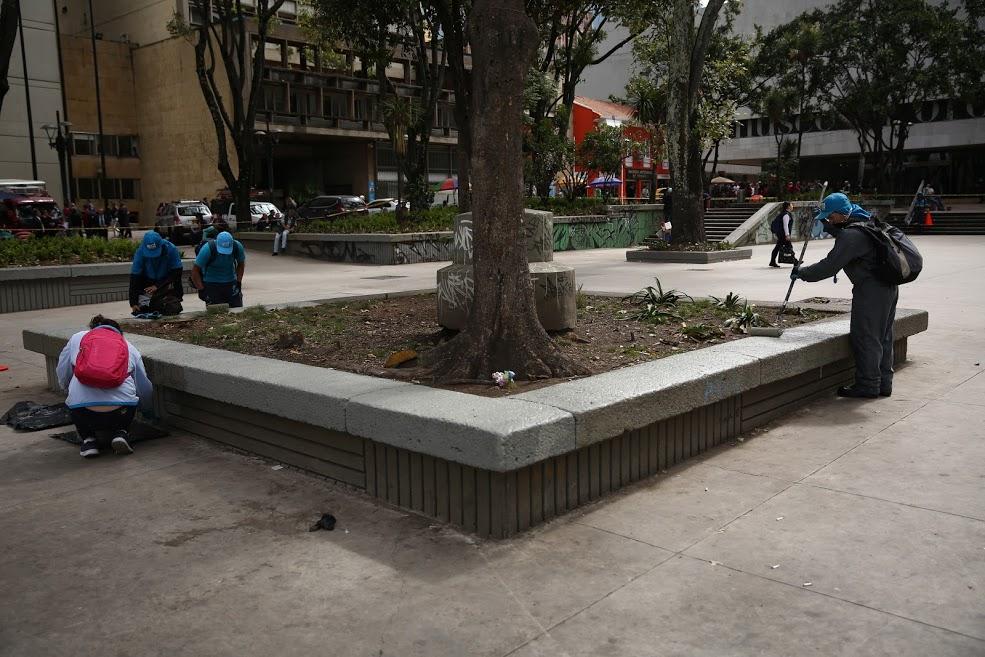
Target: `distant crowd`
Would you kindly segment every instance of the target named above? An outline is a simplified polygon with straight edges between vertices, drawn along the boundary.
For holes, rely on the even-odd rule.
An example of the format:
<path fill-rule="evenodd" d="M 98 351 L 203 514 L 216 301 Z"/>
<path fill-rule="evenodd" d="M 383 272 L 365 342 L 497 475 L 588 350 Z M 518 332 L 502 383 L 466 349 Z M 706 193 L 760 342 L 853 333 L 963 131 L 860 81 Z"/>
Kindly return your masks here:
<path fill-rule="evenodd" d="M 60 209 L 55 205 L 33 204 L 23 204 L 17 207 L 11 199 L 4 199 L 0 219 L 0 230 L 8 231 L 18 238 L 41 237 L 63 235 L 108 239 L 110 232 L 114 230 L 120 238 L 132 239 L 131 226 L 137 222 L 136 213 L 130 211 L 126 204 L 111 203 L 108 210 L 98 209 L 91 203 L 86 203 L 80 208 L 73 202 Z"/>

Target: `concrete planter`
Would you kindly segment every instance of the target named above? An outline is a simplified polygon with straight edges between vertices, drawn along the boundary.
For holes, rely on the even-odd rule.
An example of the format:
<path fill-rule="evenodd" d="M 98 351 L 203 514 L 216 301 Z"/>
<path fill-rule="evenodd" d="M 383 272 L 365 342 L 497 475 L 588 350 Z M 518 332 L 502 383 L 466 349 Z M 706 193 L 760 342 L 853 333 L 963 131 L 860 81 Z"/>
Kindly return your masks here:
<path fill-rule="evenodd" d="M 394 265 L 444 261 L 451 260 L 452 232 L 442 232 L 390 234 L 349 234 L 293 233 L 289 235 L 286 253 L 290 255 L 301 255 L 334 262 L 347 262 L 371 265 Z M 272 252 L 274 232 L 242 232 L 235 236 L 247 249 Z"/>
<path fill-rule="evenodd" d="M 507 537 L 668 468 L 784 414 L 803 407 L 804 401 L 852 380 L 849 318 L 843 316 L 786 330 L 781 338 L 748 338 L 503 398 L 487 398 L 446 390 L 133 335 L 155 387 L 155 411 L 172 426 L 336 479 L 390 504 L 490 537 Z M 23 332 L 24 348 L 46 355 L 50 385 L 55 385 L 54 368 L 59 352 L 76 328 Z M 905 361 L 907 338 L 928 328 L 926 311 L 900 309 L 896 321 L 896 362 Z"/>
<path fill-rule="evenodd" d="M 705 264 L 737 260 L 751 259 L 752 249 L 735 249 L 723 251 L 661 251 L 646 249 L 638 249 L 625 252 L 627 261 L 634 262 L 688 263 Z"/>
<path fill-rule="evenodd" d="M 44 266 L 0 269 L 0 313 L 6 313 L 127 300 L 131 262 L 93 264 Z M 184 260 L 185 272 L 190 272 L 193 260 Z M 186 280 L 186 292 L 192 292 Z"/>

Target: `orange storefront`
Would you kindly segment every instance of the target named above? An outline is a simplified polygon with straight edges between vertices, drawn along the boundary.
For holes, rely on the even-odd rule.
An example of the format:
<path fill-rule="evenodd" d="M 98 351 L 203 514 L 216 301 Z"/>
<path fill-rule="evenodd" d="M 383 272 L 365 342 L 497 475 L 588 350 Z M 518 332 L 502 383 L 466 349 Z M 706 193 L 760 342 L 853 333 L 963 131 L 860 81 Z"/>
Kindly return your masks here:
<path fill-rule="evenodd" d="M 572 137 L 576 145 L 580 144 L 587 133 L 593 131 L 600 122 L 621 127 L 625 138 L 644 145 L 642 151 L 635 152 L 624 158 L 617 176 L 619 180 L 618 195 L 621 199 L 653 198 L 653 181 L 657 180 L 656 187 L 664 186 L 669 178 L 669 170 L 663 158 L 663 144 L 662 135 L 655 135 L 642 126 L 631 124 L 635 112 L 631 107 L 607 101 L 578 96 L 575 100 L 572 116 Z M 596 177 L 600 172 L 588 172 L 589 180 Z M 591 188 L 588 194 L 595 194 L 599 191 Z"/>

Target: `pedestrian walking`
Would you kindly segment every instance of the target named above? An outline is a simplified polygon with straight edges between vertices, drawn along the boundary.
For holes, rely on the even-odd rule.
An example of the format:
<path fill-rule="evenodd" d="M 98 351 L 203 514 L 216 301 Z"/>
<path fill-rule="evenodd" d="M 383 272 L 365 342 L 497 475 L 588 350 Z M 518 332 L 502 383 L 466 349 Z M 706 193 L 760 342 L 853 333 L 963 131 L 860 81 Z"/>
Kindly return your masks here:
<path fill-rule="evenodd" d="M 775 237 L 776 243 L 771 254 L 769 266 L 774 268 L 778 268 L 777 259 L 785 250 L 792 249 L 791 236 L 791 232 L 792 216 L 790 212 L 792 206 L 790 202 L 784 202 L 780 214 L 775 218 L 771 224 L 771 230 Z"/>
<path fill-rule="evenodd" d="M 792 280 L 800 279 L 810 283 L 830 278 L 843 269 L 853 284 L 850 332 L 851 345 L 855 359 L 855 382 L 850 386 L 839 387 L 837 394 L 842 397 L 863 398 L 889 397 L 892 393 L 893 379 L 893 328 L 898 297 L 898 286 L 885 283 L 876 276 L 877 254 L 875 245 L 863 230 L 851 228 L 856 223 L 871 222 L 871 214 L 852 202 L 844 193 L 835 193 L 825 197 L 822 209 L 817 218 L 824 223 L 825 231 L 835 237 L 835 244 L 827 256 L 816 264 L 802 267 L 795 265 L 790 275 Z"/>
<path fill-rule="evenodd" d="M 132 453 L 128 432 L 138 406 L 149 407 L 152 397 L 153 387 L 146 374 L 140 352 L 124 338 L 120 324 L 97 314 L 90 322 L 89 329 L 74 334 L 60 353 L 56 369 L 59 385 L 68 392 L 65 404 L 69 409 L 79 437 L 82 441 L 80 455 L 85 458 L 97 457 L 107 440 L 114 453 L 123 455 Z"/>
<path fill-rule="evenodd" d="M 229 232 L 223 231 L 217 235 L 214 241 L 207 241 L 198 252 L 192 272 L 192 281 L 199 293 L 199 297 L 208 305 L 227 304 L 231 307 L 243 307 L 242 282 L 245 271 L 245 249 L 241 243 L 235 240 Z"/>

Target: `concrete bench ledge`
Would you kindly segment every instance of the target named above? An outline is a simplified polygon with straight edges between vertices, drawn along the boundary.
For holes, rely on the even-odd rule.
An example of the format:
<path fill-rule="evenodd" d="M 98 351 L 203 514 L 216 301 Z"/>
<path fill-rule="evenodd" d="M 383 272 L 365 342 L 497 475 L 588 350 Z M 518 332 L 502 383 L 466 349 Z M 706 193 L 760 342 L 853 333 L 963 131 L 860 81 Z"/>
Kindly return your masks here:
<path fill-rule="evenodd" d="M 131 262 L 105 263 L 0 268 L 0 313 L 6 313 L 103 302 L 127 300 Z M 183 259 L 184 272 L 191 272 L 193 259 Z M 186 283 L 186 292 L 191 289 Z"/>
<path fill-rule="evenodd" d="M 503 398 L 489 398 L 323 368 L 218 350 L 138 335 L 128 336 L 142 352 L 151 380 L 158 386 L 340 432 L 487 471 L 508 472 L 707 405 L 850 358 L 849 318 L 840 317 L 786 330 L 781 338 L 748 338 Z M 46 355 L 51 363 L 76 328 L 23 331 L 24 348 Z M 897 342 L 927 329 L 928 317 L 926 311 L 899 309 L 896 322 Z"/>
<path fill-rule="evenodd" d="M 424 240 L 444 239 L 451 240 L 453 236 L 452 231 L 437 231 L 431 232 L 397 233 L 392 234 L 384 233 L 316 233 L 294 232 L 290 233 L 289 240 L 294 239 L 309 241 L 334 242 L 368 242 L 403 243 Z M 239 232 L 234 236 L 239 240 L 264 240 L 272 243 L 274 231 L 266 232 Z"/>

